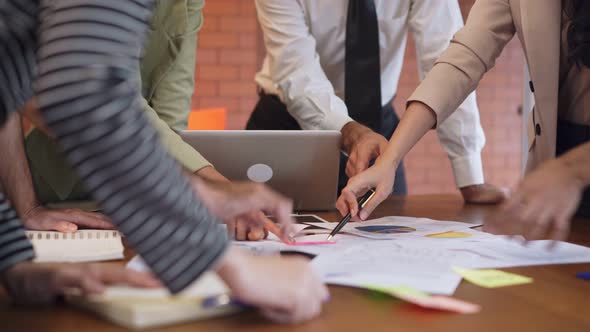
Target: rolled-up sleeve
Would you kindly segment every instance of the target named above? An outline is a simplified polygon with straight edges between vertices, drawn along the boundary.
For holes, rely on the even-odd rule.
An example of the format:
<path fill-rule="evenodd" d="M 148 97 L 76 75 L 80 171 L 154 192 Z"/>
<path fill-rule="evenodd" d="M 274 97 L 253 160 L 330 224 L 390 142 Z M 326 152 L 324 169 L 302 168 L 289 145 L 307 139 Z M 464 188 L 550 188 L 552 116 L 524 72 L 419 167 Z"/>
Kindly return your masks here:
<path fill-rule="evenodd" d="M 344 101 L 335 94 L 334 88 L 321 67 L 319 56 L 316 50 L 316 41 L 311 34 L 305 20 L 303 9 L 297 1 L 257 0 L 256 4 L 259 22 L 263 31 L 268 63 L 273 83 L 278 90 L 281 99 L 287 106 L 288 111 L 297 121 L 303 129 L 340 130 L 347 123 L 353 120 L 348 116 L 348 112 Z"/>

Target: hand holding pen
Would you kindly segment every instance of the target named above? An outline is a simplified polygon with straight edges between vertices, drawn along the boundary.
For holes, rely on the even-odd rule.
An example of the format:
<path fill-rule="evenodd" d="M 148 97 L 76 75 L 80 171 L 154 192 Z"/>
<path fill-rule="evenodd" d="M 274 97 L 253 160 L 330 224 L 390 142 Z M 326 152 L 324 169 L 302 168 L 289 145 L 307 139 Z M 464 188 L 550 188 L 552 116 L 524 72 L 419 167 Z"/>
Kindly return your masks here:
<path fill-rule="evenodd" d="M 349 211 L 332 231 L 327 238 L 327 241 L 330 241 L 347 223 L 351 220 L 352 216 L 351 212 Z M 375 194 L 375 190 L 371 189 L 369 189 L 358 201 L 358 208 L 359 212 L 362 208 L 366 207 L 365 206 Z"/>

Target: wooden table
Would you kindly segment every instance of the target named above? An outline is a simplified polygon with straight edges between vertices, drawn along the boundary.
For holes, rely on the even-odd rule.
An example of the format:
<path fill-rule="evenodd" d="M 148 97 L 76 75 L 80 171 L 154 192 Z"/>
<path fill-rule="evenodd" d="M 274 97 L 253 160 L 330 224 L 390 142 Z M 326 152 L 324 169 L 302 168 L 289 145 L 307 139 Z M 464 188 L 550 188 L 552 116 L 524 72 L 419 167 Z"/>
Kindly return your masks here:
<path fill-rule="evenodd" d="M 590 263 L 552 266 L 514 268 L 506 270 L 533 277 L 535 281 L 531 284 L 489 290 L 463 282 L 454 295 L 458 298 L 480 304 L 483 309 L 480 313 L 472 315 L 462 315 L 422 309 L 395 299 L 383 297 L 362 290 L 340 287 L 331 287 L 332 299 L 324 308 L 320 318 L 298 326 L 281 326 L 270 323 L 253 312 L 208 321 L 189 323 L 155 330 L 172 332 L 195 331 L 360 331 L 366 332 L 387 331 L 536 331 L 565 332 L 590 331 L 590 282 L 575 278 L 575 272 L 590 271 Z M 112 332 L 125 330 L 86 313 L 62 305 L 35 309 L 10 306 L 6 297 L 0 297 L 0 332 L 24 331 L 57 331 L 61 332 L 88 331 Z M 429 195 L 403 198 L 392 198 L 378 209 L 373 216 L 402 215 L 471 222 L 481 221 L 486 214 L 495 210 L 494 206 L 464 206 L 460 197 L 448 195 Z M 574 220 L 573 231 L 570 241 L 590 247 L 590 220 Z M 321 213 L 322 217 L 335 222 L 339 216 L 335 213 Z"/>

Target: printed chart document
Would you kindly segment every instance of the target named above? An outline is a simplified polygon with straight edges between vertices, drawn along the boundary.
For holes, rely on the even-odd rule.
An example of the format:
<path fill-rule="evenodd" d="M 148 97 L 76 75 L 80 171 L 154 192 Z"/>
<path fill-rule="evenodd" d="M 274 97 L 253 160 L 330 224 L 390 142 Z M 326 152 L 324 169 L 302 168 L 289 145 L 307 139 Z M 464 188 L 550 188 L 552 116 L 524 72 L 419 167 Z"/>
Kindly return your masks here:
<path fill-rule="evenodd" d="M 124 250 L 120 233 L 112 230 L 79 230 L 73 233 L 64 233 L 49 231 L 26 231 L 26 235 L 32 243 L 36 255 L 35 262 L 86 262 L 122 259 Z"/>
<path fill-rule="evenodd" d="M 392 216 L 360 222 L 349 222 L 342 228 L 341 232 L 367 238 L 381 240 L 398 238 L 403 235 L 422 236 L 432 234 L 455 231 L 459 231 L 482 225 L 480 224 L 473 224 L 451 221 L 441 221 L 424 218 Z M 307 223 L 307 224 L 326 229 L 334 229 L 338 223 Z"/>

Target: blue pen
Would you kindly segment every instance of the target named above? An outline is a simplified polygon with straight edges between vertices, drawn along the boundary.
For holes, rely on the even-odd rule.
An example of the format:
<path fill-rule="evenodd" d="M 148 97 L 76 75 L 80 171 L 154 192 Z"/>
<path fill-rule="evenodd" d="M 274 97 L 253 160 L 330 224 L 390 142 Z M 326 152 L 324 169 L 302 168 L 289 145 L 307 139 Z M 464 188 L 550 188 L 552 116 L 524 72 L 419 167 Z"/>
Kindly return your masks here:
<path fill-rule="evenodd" d="M 223 307 L 232 307 L 236 309 L 245 309 L 249 307 L 245 304 L 232 298 L 229 294 L 221 294 L 219 295 L 211 296 L 204 299 L 201 303 L 202 308 L 207 309 Z"/>
<path fill-rule="evenodd" d="M 582 273 L 577 273 L 576 276 L 578 278 L 586 280 L 590 280 L 590 272 L 580 272 Z"/>

